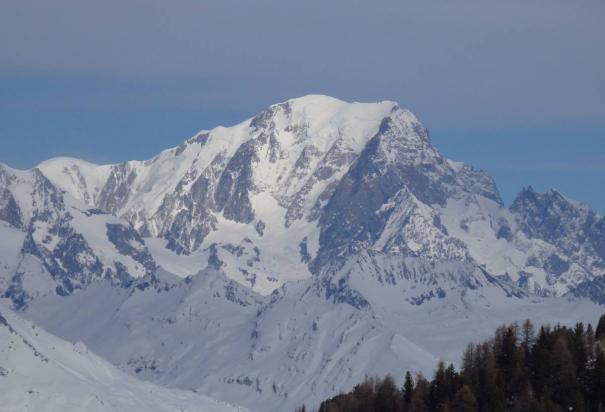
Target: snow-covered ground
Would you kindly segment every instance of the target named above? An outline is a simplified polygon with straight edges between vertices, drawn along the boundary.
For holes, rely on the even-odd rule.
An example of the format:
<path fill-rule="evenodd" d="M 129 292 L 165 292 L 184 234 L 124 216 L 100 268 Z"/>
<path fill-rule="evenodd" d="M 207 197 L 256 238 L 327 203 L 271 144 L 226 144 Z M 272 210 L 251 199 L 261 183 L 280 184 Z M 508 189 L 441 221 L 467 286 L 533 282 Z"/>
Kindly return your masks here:
<path fill-rule="evenodd" d="M 391 374 L 401 381 L 406 370 L 431 374 L 439 359 L 458 364 L 466 344 L 489 338 L 499 324 L 530 319 L 537 324 L 557 322 L 572 324 L 578 321 L 595 322 L 603 308 L 587 300 L 512 296 L 478 272 L 471 277 L 464 276 L 466 268 L 447 265 L 436 269 L 433 276 L 428 277 L 418 261 L 397 262 L 391 257 L 372 256 L 374 260 L 389 259 L 376 268 L 367 256 L 333 276 L 334 286 L 341 285 L 340 279 L 346 279 L 349 290 L 333 290 L 318 280 L 291 282 L 267 297 L 256 294 L 214 270 L 208 270 L 186 280 L 164 273 L 162 284 L 154 288 L 127 290 L 100 284 L 68 297 L 48 297 L 35 300 L 23 315 L 71 342 L 83 341 L 94 351 L 133 375 L 170 387 L 193 389 L 212 397 L 236 403 L 258 412 L 287 411 L 303 403 L 314 407 L 323 399 L 351 388 L 366 376 Z M 441 299 L 435 294 L 436 284 L 443 289 Z M 475 289 L 464 287 L 469 278 Z M 426 300 L 421 304 L 414 304 L 423 295 Z"/>
<path fill-rule="evenodd" d="M 128 375 L 94 354 L 81 342 L 72 344 L 49 334 L 41 328 L 20 318 L 9 309 L 3 308 L 0 313 L 0 410 L 7 412 L 107 412 L 111 411 L 154 412 L 194 411 L 203 412 L 235 412 L 244 410 L 188 391 L 168 389 L 142 381 Z"/>

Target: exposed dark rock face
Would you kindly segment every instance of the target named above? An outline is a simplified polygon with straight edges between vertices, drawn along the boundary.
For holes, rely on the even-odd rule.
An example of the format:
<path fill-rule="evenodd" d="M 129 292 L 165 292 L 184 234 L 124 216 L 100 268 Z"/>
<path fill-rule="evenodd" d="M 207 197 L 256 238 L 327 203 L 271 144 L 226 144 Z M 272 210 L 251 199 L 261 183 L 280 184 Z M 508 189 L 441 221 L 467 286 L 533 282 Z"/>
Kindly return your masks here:
<path fill-rule="evenodd" d="M 107 229 L 107 236 L 110 242 L 114 244 L 119 252 L 123 255 L 129 256 L 142 265 L 150 274 L 156 269 L 156 265 L 152 257 L 147 249 L 144 245 L 144 242 L 136 230 L 131 226 L 127 226 L 120 224 L 108 224 L 106 225 Z"/>
<path fill-rule="evenodd" d="M 215 204 L 218 211 L 222 211 L 225 217 L 237 222 L 248 223 L 254 221 L 254 212 L 250 203 L 250 192 L 254 190 L 252 179 L 252 162 L 258 161 L 255 150 L 256 141 L 252 140 L 242 145 L 228 163 L 222 174 L 217 187 L 214 193 Z"/>
<path fill-rule="evenodd" d="M 569 263 L 562 259 L 558 255 L 554 254 L 550 256 L 545 262 L 543 268 L 548 272 L 546 273 L 551 273 L 556 275 L 560 275 L 568 271 L 570 267 Z"/>
<path fill-rule="evenodd" d="M 513 233 L 510 227 L 505 223 L 504 222 L 499 228 L 496 234 L 497 239 L 504 239 L 510 242 L 513 238 Z"/>
<path fill-rule="evenodd" d="M 481 173 L 465 166 L 457 172 L 431 145 L 427 131 L 415 119 L 410 120 L 405 111 L 395 110 L 392 115 L 384 119 L 378 133 L 367 145 L 345 176 L 338 183 L 321 214 L 320 251 L 312 266 L 316 270 L 336 258 L 340 259 L 368 248 L 384 235 L 385 226 L 397 208 L 388 205 L 419 201 L 427 205 L 445 206 L 447 199 L 466 193 L 477 193 L 501 204 L 499 195 L 492 180 Z M 404 238 L 388 244 L 390 248 L 398 248 L 401 253 L 415 254 L 405 247 Z M 432 226 L 447 236 L 447 231 L 438 216 L 432 218 Z M 479 181 L 471 180 L 478 177 Z"/>
<path fill-rule="evenodd" d="M 21 229 L 23 225 L 22 216 L 21 212 L 14 198 L 10 192 L 6 188 L 0 192 L 0 219 L 8 223 L 15 228 Z"/>
<path fill-rule="evenodd" d="M 136 172 L 130 169 L 127 163 L 123 163 L 118 165 L 113 166 L 109 178 L 102 189 L 98 200 L 98 204 L 100 208 L 115 214 L 118 214 L 121 208 L 125 205 L 129 198 L 132 185 L 137 176 Z"/>
<path fill-rule="evenodd" d="M 126 222 L 116 223 L 116 218 L 97 208 L 90 208 L 76 201 L 49 181 L 38 169 L 15 173 L 0 166 L 0 219 L 8 222 L 11 227 L 24 232 L 24 239 L 20 249 L 20 256 L 16 262 L 7 288 L 3 292 L 3 296 L 11 299 L 16 308 L 24 307 L 31 299 L 40 294 L 53 293 L 68 295 L 87 286 L 93 282 L 108 279 L 117 284 L 127 285 L 136 277 L 153 274 L 155 263 L 138 232 Z M 106 255 L 104 241 L 116 248 L 115 257 Z M 124 263 L 129 260 L 140 267 L 135 271 L 128 269 Z M 99 231 L 107 237 L 91 235 L 92 231 Z"/>
<path fill-rule="evenodd" d="M 605 276 L 601 276 L 592 280 L 583 282 L 569 293 L 572 295 L 581 298 L 587 298 L 602 305 L 605 305 Z"/>
<path fill-rule="evenodd" d="M 471 192 L 492 200 L 502 206 L 504 205 L 499 192 L 493 179 L 485 171 L 472 169 L 472 167 L 464 164 L 458 172 L 458 178 L 464 187 Z"/>
<path fill-rule="evenodd" d="M 177 186 L 175 193 L 164 198 L 162 205 L 154 218 L 155 222 L 161 227 L 159 235 L 168 239 L 187 253 L 198 248 L 202 243 L 204 239 L 216 226 L 216 219 L 211 212 L 214 207 L 214 200 L 212 194 L 212 186 L 215 182 L 211 180 L 211 176 L 204 171 L 202 175 L 196 178 L 195 174 L 188 174 Z M 183 187 L 192 181 L 191 190 L 186 192 Z M 179 211 L 175 214 L 171 213 L 175 209 Z"/>
<path fill-rule="evenodd" d="M 369 306 L 368 302 L 358 291 L 351 289 L 346 279 L 340 279 L 336 284 L 326 279 L 323 286 L 325 291 L 325 298 L 336 303 L 345 303 L 358 309 L 363 309 Z"/>
<path fill-rule="evenodd" d="M 511 206 L 511 210 L 515 215 L 523 232 L 530 238 L 538 238 L 555 245 L 570 256 L 584 260 L 590 257 L 590 266 L 604 267 L 605 257 L 605 218 L 596 214 L 585 205 L 579 204 L 566 198 L 554 189 L 543 193 L 538 193 L 530 187 L 522 190 Z"/>
<path fill-rule="evenodd" d="M 12 278 L 8 288 L 3 292 L 1 296 L 6 299 L 10 299 L 15 309 L 19 310 L 25 307 L 32 298 L 28 292 L 23 288 L 23 273 L 15 273 Z"/>

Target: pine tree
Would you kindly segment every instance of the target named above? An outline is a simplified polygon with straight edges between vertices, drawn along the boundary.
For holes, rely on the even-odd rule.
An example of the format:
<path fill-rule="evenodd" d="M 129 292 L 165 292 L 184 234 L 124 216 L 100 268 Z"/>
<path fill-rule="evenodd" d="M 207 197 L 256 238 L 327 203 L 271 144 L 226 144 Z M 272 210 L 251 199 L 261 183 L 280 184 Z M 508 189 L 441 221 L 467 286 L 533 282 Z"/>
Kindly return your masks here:
<path fill-rule="evenodd" d="M 550 330 L 547 328 L 541 327 L 538 339 L 531 351 L 530 365 L 531 373 L 530 379 L 537 397 L 541 397 L 543 396 L 549 379 L 551 375 L 551 358 L 549 350 L 550 342 Z"/>
<path fill-rule="evenodd" d="M 593 410 L 598 410 L 599 405 L 602 409 L 600 410 L 605 410 L 605 353 L 598 347 L 594 364 L 594 365 L 590 374 L 590 381 L 588 390 L 590 402 L 593 407 Z"/>
<path fill-rule="evenodd" d="M 598 340 L 605 340 L 605 314 L 600 317 L 595 332 L 595 338 Z"/>
<path fill-rule="evenodd" d="M 457 391 L 454 397 L 451 408 L 452 412 L 475 412 L 477 409 L 477 401 L 475 397 L 470 388 L 466 384 Z"/>
<path fill-rule="evenodd" d="M 431 410 L 436 410 L 440 404 L 441 406 L 447 398 L 447 390 L 446 373 L 444 361 L 440 361 L 430 386 L 428 401 L 428 405 Z"/>
<path fill-rule="evenodd" d="M 519 354 L 517 346 L 517 333 L 514 325 L 506 328 L 501 332 L 500 341 L 495 347 L 498 367 L 502 373 L 504 384 L 505 395 L 509 403 L 513 395 L 519 390 L 520 384 L 519 380 L 521 375 Z"/>
<path fill-rule="evenodd" d="M 374 412 L 373 403 L 375 395 L 375 379 L 367 379 L 361 384 L 356 386 L 354 390 L 354 394 L 356 398 L 359 403 L 359 411 L 370 412 Z"/>
<path fill-rule="evenodd" d="M 478 373 L 479 355 L 479 347 L 473 344 L 469 344 L 466 349 L 463 355 L 462 367 L 461 374 L 462 379 L 470 388 L 474 393 L 478 393 L 479 387 L 479 377 Z"/>
<path fill-rule="evenodd" d="M 397 397 L 397 389 L 394 381 L 391 376 L 387 375 L 384 379 L 378 383 L 376 391 L 376 396 L 374 404 L 375 406 L 375 411 L 384 412 L 397 412 L 399 408 L 399 403 Z"/>
<path fill-rule="evenodd" d="M 416 385 L 412 399 L 409 407 L 408 412 L 428 412 L 429 410 L 427 406 L 427 399 L 429 391 L 429 383 L 423 376 L 419 374 L 416 378 Z"/>
<path fill-rule="evenodd" d="M 479 411 L 491 412 L 504 411 L 505 405 L 505 395 L 503 389 L 504 385 L 502 379 L 502 375 L 498 369 L 493 351 L 488 343 L 483 343 L 480 347 L 480 353 L 478 369 L 479 381 L 479 386 L 476 392 L 476 396 L 479 406 Z"/>
<path fill-rule="evenodd" d="M 409 371 L 407 371 L 405 375 L 403 389 L 403 400 L 404 404 L 406 407 L 410 405 L 413 396 L 414 390 L 414 383 L 411 375 Z"/>
<path fill-rule="evenodd" d="M 549 383 L 552 390 L 552 399 L 561 406 L 565 410 L 576 410 L 577 406 L 576 404 L 578 395 L 575 368 L 572 355 L 569 350 L 566 339 L 561 335 L 556 342 L 552 352 L 552 365 L 555 372 L 552 376 Z"/>
<path fill-rule="evenodd" d="M 587 348 L 589 348 L 589 351 L 594 347 L 595 341 L 594 331 L 592 325 L 590 324 L 589 323 L 586 329 L 585 339 Z"/>
<path fill-rule="evenodd" d="M 529 362 L 530 352 L 531 354 L 531 348 L 535 342 L 535 330 L 533 325 L 529 319 L 523 323 L 522 328 L 521 337 L 522 341 L 523 359 L 524 366 L 527 367 Z"/>

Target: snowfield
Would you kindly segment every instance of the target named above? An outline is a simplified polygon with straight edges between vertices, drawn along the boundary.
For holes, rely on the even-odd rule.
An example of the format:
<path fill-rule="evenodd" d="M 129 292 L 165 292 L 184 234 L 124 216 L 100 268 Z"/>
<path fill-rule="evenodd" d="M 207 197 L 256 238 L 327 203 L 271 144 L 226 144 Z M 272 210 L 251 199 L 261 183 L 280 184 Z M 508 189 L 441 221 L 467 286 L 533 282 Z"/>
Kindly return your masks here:
<path fill-rule="evenodd" d="M 309 407 L 318 406 L 320 401 L 341 391 L 348 391 L 367 376 L 391 374 L 400 382 L 406 370 L 431 375 L 439 359 L 459 365 L 462 352 L 468 343 L 489 338 L 498 325 L 515 321 L 521 323 L 528 318 L 537 324 L 557 322 L 572 325 L 577 321 L 596 322 L 604 307 L 583 299 L 546 298 L 509 295 L 478 272 L 475 290 L 464 287 L 464 269 L 454 264 L 435 269 L 434 275 L 421 279 L 426 272 L 418 261 L 403 262 L 382 256 L 364 256 L 331 278 L 336 287 L 344 277 L 348 279 L 350 290 L 337 292 L 326 299 L 326 285 L 319 281 L 308 280 L 288 283 L 270 296 L 263 297 L 214 270 L 205 270 L 187 281 L 164 273 L 161 283 L 155 287 L 127 290 L 100 284 L 68 297 L 49 297 L 36 299 L 23 315 L 73 343 L 82 340 L 93 351 L 136 376 L 164 386 L 192 390 L 260 412 L 293 410 L 304 403 Z M 429 298 L 435 284 L 440 284 L 447 296 Z M 389 271 L 377 272 L 370 260 L 390 259 L 380 264 Z M 413 303 L 423 296 L 427 300 L 421 304 Z"/>
<path fill-rule="evenodd" d="M 128 375 L 94 354 L 81 342 L 75 344 L 69 343 L 49 334 L 39 327 L 18 317 L 10 310 L 4 308 L 0 314 L 0 405 L 2 411 L 27 412 L 82 411 L 99 412 L 110 411 L 121 412 L 125 411 L 140 412 L 186 411 L 213 412 L 246 412 L 241 408 L 237 408 L 188 391 L 166 389 L 152 384 L 143 382 Z"/>

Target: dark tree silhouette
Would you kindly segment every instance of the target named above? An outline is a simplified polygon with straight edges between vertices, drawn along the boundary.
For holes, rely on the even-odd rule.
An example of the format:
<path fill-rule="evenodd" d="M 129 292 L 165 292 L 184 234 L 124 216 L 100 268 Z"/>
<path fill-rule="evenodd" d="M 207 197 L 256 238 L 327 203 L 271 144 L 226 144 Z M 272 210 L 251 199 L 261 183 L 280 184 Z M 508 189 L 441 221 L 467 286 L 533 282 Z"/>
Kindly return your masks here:
<path fill-rule="evenodd" d="M 419 374 L 414 380 L 410 372 L 406 373 L 402 387 L 398 388 L 392 377 L 388 376 L 383 379 L 370 378 L 357 385 L 351 393 L 339 395 L 322 403 L 319 412 L 481 412 L 508 411 L 555 412 L 560 411 L 591 412 L 605 412 L 605 314 L 600 319 L 594 331 L 592 325 L 580 323 L 571 328 L 558 325 L 554 327 L 542 326 L 536 336 L 534 327 L 528 320 L 519 327 L 516 323 L 498 328 L 491 340 L 478 344 L 469 344 L 463 355 L 460 372 L 440 361 L 430 382 Z"/>

